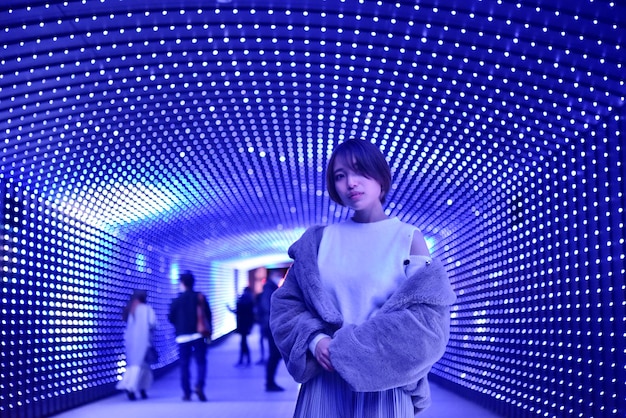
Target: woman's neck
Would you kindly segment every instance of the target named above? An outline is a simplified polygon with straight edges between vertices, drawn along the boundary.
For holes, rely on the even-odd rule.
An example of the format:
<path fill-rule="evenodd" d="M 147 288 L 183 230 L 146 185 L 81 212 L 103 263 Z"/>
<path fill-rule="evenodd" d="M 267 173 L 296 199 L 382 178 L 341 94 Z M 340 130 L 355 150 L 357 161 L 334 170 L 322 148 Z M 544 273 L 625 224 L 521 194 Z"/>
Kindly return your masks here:
<path fill-rule="evenodd" d="M 381 206 L 380 210 L 368 211 L 355 211 L 351 219 L 357 223 L 369 223 L 376 222 L 388 219 L 388 216 L 384 212 Z"/>

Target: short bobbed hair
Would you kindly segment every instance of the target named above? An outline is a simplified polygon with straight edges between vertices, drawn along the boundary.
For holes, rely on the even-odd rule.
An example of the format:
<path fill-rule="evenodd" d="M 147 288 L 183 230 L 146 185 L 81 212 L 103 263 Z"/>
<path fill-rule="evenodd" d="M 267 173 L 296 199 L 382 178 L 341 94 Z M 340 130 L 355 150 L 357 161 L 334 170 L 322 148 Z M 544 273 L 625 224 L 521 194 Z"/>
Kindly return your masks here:
<path fill-rule="evenodd" d="M 334 176 L 335 164 L 338 158 L 343 159 L 348 166 L 356 172 L 368 178 L 376 180 L 380 184 L 382 192 L 380 198 L 381 203 L 385 203 L 386 196 L 391 186 L 391 174 L 389 166 L 383 155 L 377 146 L 365 140 L 355 138 L 351 138 L 339 144 L 334 150 L 329 161 L 326 173 L 326 183 L 328 192 L 331 199 L 340 205 L 345 206 L 336 190 Z"/>
<path fill-rule="evenodd" d="M 184 285 L 186 289 L 191 290 L 193 289 L 195 283 L 195 279 L 194 276 L 191 271 L 188 270 L 180 274 L 180 282 Z"/>
<path fill-rule="evenodd" d="M 142 303 L 147 303 L 147 290 L 140 289 L 136 289 L 135 291 L 134 289 L 132 296 L 131 295 L 131 300 L 137 300 Z"/>

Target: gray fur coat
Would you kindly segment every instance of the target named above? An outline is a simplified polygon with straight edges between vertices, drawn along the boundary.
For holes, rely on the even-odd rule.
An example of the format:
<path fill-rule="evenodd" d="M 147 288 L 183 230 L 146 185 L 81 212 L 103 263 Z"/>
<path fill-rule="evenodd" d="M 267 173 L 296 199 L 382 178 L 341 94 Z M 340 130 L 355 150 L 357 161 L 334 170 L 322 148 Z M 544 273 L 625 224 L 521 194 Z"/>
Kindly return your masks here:
<path fill-rule="evenodd" d="M 441 263 L 437 260 L 422 268 L 400 286 L 381 307 L 376 315 L 359 325 L 343 324 L 342 316 L 322 287 L 317 266 L 317 252 L 324 226 L 310 227 L 289 249 L 289 255 L 294 261 L 283 284 L 272 296 L 270 319 L 271 330 L 289 372 L 297 382 L 305 383 L 323 370 L 309 350 L 307 345 L 315 335 L 322 332 L 333 337 L 329 348 L 331 361 L 335 369 L 354 390 L 360 392 L 372 392 L 401 387 L 411 395 L 416 413 L 430 405 L 430 392 L 427 379 L 427 375 L 432 366 L 444 353 L 449 337 L 450 307 L 456 299 L 447 274 Z"/>

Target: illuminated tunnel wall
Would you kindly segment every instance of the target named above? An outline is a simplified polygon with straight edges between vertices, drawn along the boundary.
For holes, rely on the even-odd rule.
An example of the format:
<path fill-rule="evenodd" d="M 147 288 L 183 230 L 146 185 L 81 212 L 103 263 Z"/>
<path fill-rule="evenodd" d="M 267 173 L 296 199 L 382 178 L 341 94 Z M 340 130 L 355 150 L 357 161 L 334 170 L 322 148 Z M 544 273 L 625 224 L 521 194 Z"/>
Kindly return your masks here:
<path fill-rule="evenodd" d="M 200 0 L 93 0 L 56 3 L 3 0 L 0 6 L 0 272 L 0 417 L 44 417 L 117 392 L 114 387 L 124 368 L 121 311 L 134 287 L 147 289 L 158 316 L 159 372 L 166 372 L 177 356 L 172 329 L 165 317 L 170 300 L 177 294 L 177 272 L 191 268 L 215 310 L 216 338 L 234 329 L 234 317 L 225 307 L 232 304 L 251 259 L 277 259 L 307 226 L 344 220 L 348 213 L 329 200 L 324 181 L 326 163 L 335 145 L 346 137 L 362 136 L 377 144 L 391 164 L 394 180 L 386 212 L 421 228 L 448 269 L 459 300 L 452 310 L 451 338 L 446 354 L 432 369 L 432 379 L 508 418 L 544 417 L 623 418 L 626 414 L 624 210 L 625 26 L 626 7 L 622 3 L 581 0 L 456 2 L 449 0 L 402 1 L 336 0 L 224 0 L 212 5 Z"/>
<path fill-rule="evenodd" d="M 158 321 L 155 340 L 161 359 L 154 367 L 162 367 L 178 359 L 172 329 L 167 320 L 168 305 L 178 292 L 178 275 L 172 276 L 172 268 L 181 265 L 193 271 L 197 280 L 196 289 L 207 293 L 213 310 L 216 339 L 233 330 L 234 322 L 225 306 L 232 303 L 235 292 L 232 270 L 155 251 L 151 246 L 140 241 L 128 241 L 111 231 L 100 230 L 75 220 L 34 196 L 20 194 L 13 189 L 4 191 L 4 222 L 2 255 L 2 336 L 0 360 L 1 417 L 37 417 L 46 416 L 111 394 L 125 368 L 122 311 L 134 289 L 148 289 L 148 301 L 155 309 Z"/>
<path fill-rule="evenodd" d="M 626 318 L 624 244 L 624 145 L 625 112 L 601 122 L 599 130 L 589 132 L 572 142 L 547 144 L 527 152 L 510 153 L 503 150 L 486 158 L 483 170 L 491 173 L 477 189 L 477 204 L 471 203 L 476 219 L 457 231 L 451 232 L 439 243 L 442 256 L 447 260 L 458 297 L 452 320 L 452 335 L 446 355 L 434 368 L 433 373 L 442 381 L 472 396 L 478 393 L 489 399 L 486 403 L 504 417 L 619 417 L 626 412 L 625 334 L 623 325 Z M 534 162 L 529 165 L 522 162 L 528 159 Z"/>

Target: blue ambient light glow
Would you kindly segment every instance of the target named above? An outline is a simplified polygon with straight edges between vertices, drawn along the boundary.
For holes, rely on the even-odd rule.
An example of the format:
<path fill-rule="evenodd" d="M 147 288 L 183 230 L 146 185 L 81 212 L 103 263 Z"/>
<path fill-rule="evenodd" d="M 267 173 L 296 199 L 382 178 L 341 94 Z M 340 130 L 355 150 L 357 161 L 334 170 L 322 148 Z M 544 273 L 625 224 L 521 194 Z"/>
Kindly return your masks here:
<path fill-rule="evenodd" d="M 419 227 L 429 239 L 429 246 L 448 268 L 459 302 L 453 307 L 449 348 L 430 376 L 506 417 L 618 418 L 626 415 L 624 209 L 625 7 L 621 2 L 569 1 L 481 1 L 255 0 L 162 2 L 148 1 L 88 0 L 57 2 L 3 0 L 0 12 L 0 164 L 1 263 L 0 416 L 9 418 L 49 416 L 110 394 L 124 367 L 122 310 L 134 288 L 146 289 L 159 320 L 157 342 L 161 369 L 178 358 L 166 309 L 178 290 L 178 272 L 190 269 L 215 308 L 216 339 L 233 330 L 232 314 L 227 310 L 253 261 L 284 253 L 308 226 L 345 220 L 348 210 L 329 201 L 325 183 L 325 166 L 335 145 L 347 137 L 364 137 L 376 144 L 390 162 L 394 179 L 385 211 Z"/>

